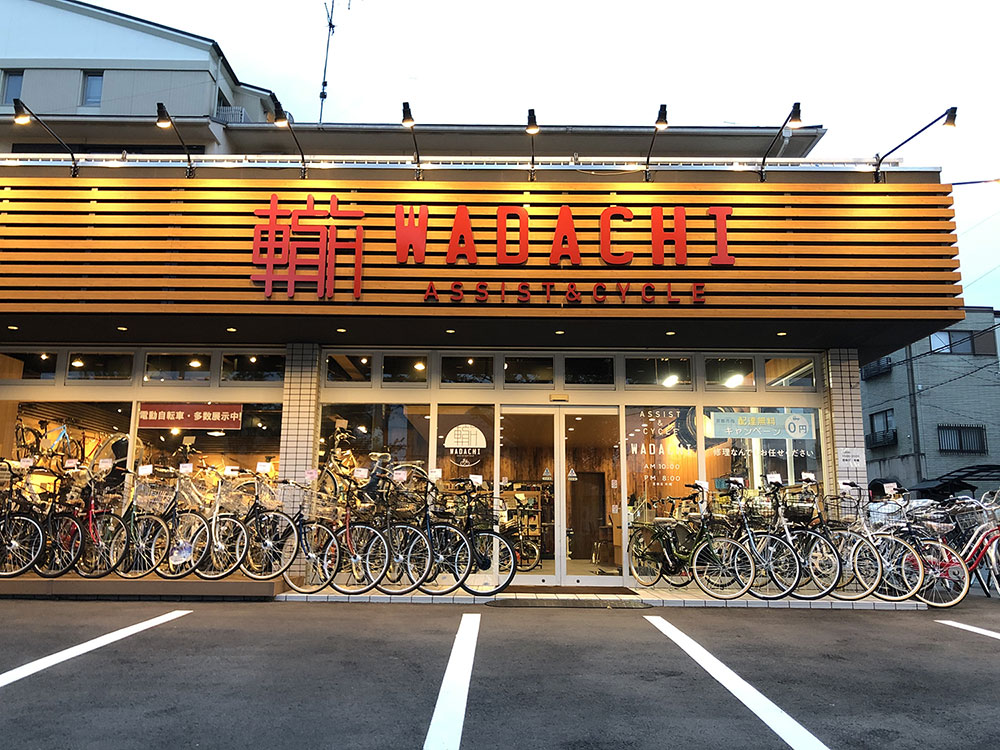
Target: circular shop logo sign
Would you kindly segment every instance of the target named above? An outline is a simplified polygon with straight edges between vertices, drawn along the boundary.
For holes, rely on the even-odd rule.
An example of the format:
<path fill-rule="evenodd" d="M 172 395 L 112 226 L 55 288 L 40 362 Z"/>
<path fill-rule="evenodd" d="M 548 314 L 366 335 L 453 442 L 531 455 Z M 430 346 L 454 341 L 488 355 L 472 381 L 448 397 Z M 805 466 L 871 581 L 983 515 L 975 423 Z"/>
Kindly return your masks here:
<path fill-rule="evenodd" d="M 444 445 L 448 452 L 449 458 L 455 466 L 472 467 L 477 465 L 482 461 L 482 457 L 487 445 L 486 436 L 479 428 L 470 424 L 460 424 L 449 431 L 444 440 Z"/>

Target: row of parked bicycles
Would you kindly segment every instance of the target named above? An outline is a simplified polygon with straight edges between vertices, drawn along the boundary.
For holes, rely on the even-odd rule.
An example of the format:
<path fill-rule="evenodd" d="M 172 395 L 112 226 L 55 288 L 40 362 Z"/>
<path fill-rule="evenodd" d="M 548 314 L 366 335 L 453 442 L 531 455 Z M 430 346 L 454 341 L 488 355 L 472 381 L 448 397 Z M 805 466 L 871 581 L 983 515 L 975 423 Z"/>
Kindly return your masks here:
<path fill-rule="evenodd" d="M 814 480 L 806 479 L 794 489 L 762 476 L 764 490 L 752 496 L 740 478 L 721 479 L 722 488 L 712 500 L 704 483 L 688 485 L 693 491 L 689 496 L 664 499 L 635 508 L 628 547 L 629 568 L 638 584 L 651 587 L 661 581 L 678 588 L 693 582 L 711 597 L 730 600 L 747 594 L 767 601 L 789 597 L 806 600 L 828 597 L 850 601 L 872 596 L 892 603 L 914 598 L 934 607 L 953 607 L 967 595 L 973 575 L 987 596 L 992 585 L 1000 594 L 1000 512 L 996 491 L 979 497 L 953 497 L 943 501 L 910 501 L 905 492 L 873 502 L 866 489 L 850 482 L 838 496 L 820 497 Z"/>
<path fill-rule="evenodd" d="M 329 587 L 342 594 L 361 594 L 375 589 L 388 594 L 424 593 L 444 595 L 462 588 L 473 595 L 493 595 L 507 587 L 518 569 L 518 539 L 497 532 L 499 517 L 491 494 L 466 481 L 452 482 L 451 492 L 441 492 L 419 464 L 393 464 L 388 453 L 370 453 L 370 467 L 359 471 L 350 451 L 342 450 L 309 484 L 274 480 L 264 466 L 255 471 L 194 462 L 195 449 L 186 446 L 177 466 L 141 466 L 135 474 L 113 466 L 83 465 L 43 478 L 25 461 L 0 463 L 0 578 L 31 572 L 44 577 L 56 577 L 72 572 L 89 579 L 114 574 L 128 579 L 153 575 L 172 580 L 191 575 L 214 581 L 238 573 L 255 580 L 283 579 L 296 592 L 315 593 Z"/>

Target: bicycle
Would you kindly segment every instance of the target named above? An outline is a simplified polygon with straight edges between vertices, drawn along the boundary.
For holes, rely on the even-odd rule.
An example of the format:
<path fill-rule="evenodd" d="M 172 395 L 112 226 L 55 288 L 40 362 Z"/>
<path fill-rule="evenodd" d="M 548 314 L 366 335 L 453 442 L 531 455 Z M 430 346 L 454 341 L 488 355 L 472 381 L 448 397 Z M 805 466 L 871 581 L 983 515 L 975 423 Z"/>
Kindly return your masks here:
<path fill-rule="evenodd" d="M 242 469 L 243 482 L 230 482 L 224 474 L 220 480 L 221 506 L 236 514 L 248 531 L 248 541 L 247 552 L 239 568 L 246 576 L 254 580 L 270 580 L 278 577 L 291 565 L 298 551 L 298 538 L 291 518 L 280 510 L 281 502 L 265 474 Z"/>
<path fill-rule="evenodd" d="M 338 499 L 342 524 L 335 533 L 338 562 L 322 561 L 321 566 L 335 571 L 328 585 L 340 594 L 351 595 L 363 594 L 376 587 L 387 574 L 389 563 L 389 544 L 382 532 L 369 523 L 355 521 L 354 516 L 356 512 L 363 517 L 370 512 L 374 504 L 361 494 L 359 483 L 351 477 L 345 477 L 343 487 Z"/>
<path fill-rule="evenodd" d="M 236 515 L 222 511 L 223 502 L 221 477 L 217 476 L 214 489 L 206 488 L 206 492 L 200 492 L 196 486 L 194 477 L 190 474 L 181 474 L 178 478 L 178 490 L 180 494 L 194 497 L 204 507 L 206 493 L 212 496 L 211 511 L 206 519 L 208 537 L 207 550 L 203 558 L 193 571 L 197 577 L 207 580 L 218 580 L 226 577 L 238 569 L 245 559 L 249 548 L 249 529 Z M 190 446 L 184 446 L 183 456 L 185 463 L 189 460 L 191 453 L 199 453 Z M 203 464 L 201 472 L 219 474 L 213 467 Z"/>
<path fill-rule="evenodd" d="M 733 538 L 712 535 L 706 492 L 700 485 L 686 485 L 696 491 L 688 498 L 698 498 L 700 513 L 689 515 L 686 523 L 674 518 L 655 519 L 651 524 L 639 522 L 631 533 L 628 545 L 629 568 L 636 582 L 644 586 L 652 586 L 663 577 L 682 575 L 685 568 L 689 568 L 695 582 L 706 594 L 719 599 L 733 599 L 748 593 L 756 575 L 756 564 L 748 549 Z M 686 526 L 687 537 L 682 545 L 675 530 L 679 526 Z"/>
<path fill-rule="evenodd" d="M 13 468 L 8 464 L 4 463 L 7 468 L 0 506 L 0 577 L 11 577 L 19 575 L 32 567 L 41 555 L 44 543 L 43 538 L 43 530 L 36 520 L 29 515 L 16 509 L 21 504 L 14 498 L 12 483 Z"/>
<path fill-rule="evenodd" d="M 333 527 L 337 514 L 336 498 L 314 490 L 311 486 L 283 479 L 280 484 L 297 492 L 299 496 L 298 510 L 291 518 L 299 539 L 298 552 L 291 566 L 282 573 L 285 583 L 295 591 L 308 594 L 317 592 L 328 586 L 336 573 L 340 562 L 339 548 Z"/>
<path fill-rule="evenodd" d="M 471 480 L 463 479 L 454 481 L 460 489 L 456 496 L 457 500 L 463 501 L 459 506 L 464 522 L 459 526 L 469 539 L 471 547 L 471 559 L 470 572 L 461 585 L 465 591 L 475 596 L 491 596 L 501 592 L 509 586 L 517 571 L 515 562 L 516 554 L 509 540 L 497 531 L 497 518 L 492 493 L 485 491 L 478 492 Z"/>
<path fill-rule="evenodd" d="M 82 551 L 75 565 L 76 574 L 88 578 L 101 578 L 113 572 L 120 566 L 129 541 L 128 528 L 120 516 L 110 509 L 121 504 L 122 494 L 115 488 L 106 486 L 100 477 L 84 469 L 74 473 L 67 497 L 73 499 L 79 498 L 84 506 L 75 512 L 83 530 L 83 542 Z"/>
<path fill-rule="evenodd" d="M 60 502 L 59 493 L 54 486 L 47 490 L 41 490 L 38 485 L 58 482 L 58 478 L 53 473 L 33 469 L 25 475 L 15 479 L 10 472 L 5 473 L 4 483 L 9 484 L 19 500 L 25 514 L 34 518 L 43 531 L 43 546 L 40 554 L 32 566 L 35 573 L 43 578 L 56 578 L 72 570 L 82 551 L 83 532 L 79 522 L 69 510 L 57 510 L 60 506 L 69 508 Z M 42 473 L 43 482 L 32 481 L 36 473 Z"/>
<path fill-rule="evenodd" d="M 401 468 L 397 466 L 392 473 L 407 471 L 407 478 L 400 477 L 399 487 L 408 487 L 408 494 L 415 498 L 417 506 L 416 516 L 418 527 L 429 542 L 431 561 L 431 568 L 426 578 L 418 587 L 421 592 L 433 595 L 446 595 L 460 588 L 471 572 L 472 560 L 471 542 L 465 533 L 452 522 L 454 518 L 433 483 L 419 475 L 410 467 Z"/>
<path fill-rule="evenodd" d="M 24 425 L 22 416 L 18 415 L 15 421 L 14 433 L 15 439 L 15 457 L 20 458 L 34 456 L 44 460 L 59 457 L 79 460 L 83 458 L 83 442 L 70 436 L 67 424 L 62 424 L 50 429 L 48 420 L 39 420 L 37 429 Z M 48 440 L 48 446 L 43 445 Z M 54 432 L 54 437 L 50 437 Z"/>

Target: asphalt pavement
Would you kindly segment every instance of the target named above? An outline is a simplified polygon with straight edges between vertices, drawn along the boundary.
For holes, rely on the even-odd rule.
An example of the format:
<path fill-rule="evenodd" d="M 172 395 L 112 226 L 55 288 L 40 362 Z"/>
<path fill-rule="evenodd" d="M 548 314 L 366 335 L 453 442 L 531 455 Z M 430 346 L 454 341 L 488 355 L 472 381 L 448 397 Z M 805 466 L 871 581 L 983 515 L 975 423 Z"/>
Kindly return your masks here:
<path fill-rule="evenodd" d="M 474 748 L 550 748 L 585 750 L 632 748 L 996 748 L 1000 742 L 1000 712 L 996 708 L 1000 639 L 935 622 L 950 620 L 1000 634 L 1000 601 L 971 596 L 956 609 L 903 612 L 884 611 L 679 608 L 628 609 L 494 608 L 487 606 L 278 603 L 0 601 L 0 747 L 21 749 L 156 748 L 421 748 L 433 722 L 446 747 Z M 465 614 L 479 615 L 466 621 L 463 647 L 455 644 Z M 696 642 L 693 652 L 683 649 L 684 635 Z M 143 622 L 143 630 L 119 632 Z"/>

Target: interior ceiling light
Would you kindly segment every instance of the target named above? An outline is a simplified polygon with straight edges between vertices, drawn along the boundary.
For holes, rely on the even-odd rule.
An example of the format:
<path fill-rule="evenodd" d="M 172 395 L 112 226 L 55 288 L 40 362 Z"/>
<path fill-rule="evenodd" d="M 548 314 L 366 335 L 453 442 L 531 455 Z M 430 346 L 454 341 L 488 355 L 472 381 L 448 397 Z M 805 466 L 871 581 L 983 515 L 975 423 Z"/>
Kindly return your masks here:
<path fill-rule="evenodd" d="M 776 333 L 777 336 L 782 337 L 787 336 L 787 332 L 781 331 L 780 331 Z"/>
<path fill-rule="evenodd" d="M 425 369 L 425 365 L 423 362 L 417 361 L 413 366 L 415 370 L 419 371 L 423 371 Z"/>
<path fill-rule="evenodd" d="M 127 331 L 129 329 L 125 326 L 118 326 L 117 329 L 118 331 L 123 332 Z"/>
<path fill-rule="evenodd" d="M 336 332 L 341 333 L 346 333 L 348 329 L 344 328 L 338 328 L 337 327 Z"/>
<path fill-rule="evenodd" d="M 236 332 L 238 330 L 234 327 L 229 327 L 225 329 L 227 330 L 225 331 L 232 333 Z"/>
<path fill-rule="evenodd" d="M 170 429 L 170 434 L 175 436 L 180 434 L 181 430 L 176 427 L 174 427 Z"/>
<path fill-rule="evenodd" d="M 469 365 L 473 365 L 474 364 L 474 360 L 471 358 L 467 360 L 467 361 Z"/>
<path fill-rule="evenodd" d="M 249 360 L 252 363 L 256 363 L 257 361 L 257 357 L 255 356 L 251 356 L 250 355 Z"/>
<path fill-rule="evenodd" d="M 43 361 L 48 359 L 49 357 L 50 356 L 46 353 L 41 353 L 40 355 L 40 359 L 43 360 Z"/>
<path fill-rule="evenodd" d="M 15 331 L 19 330 L 19 327 L 15 325 L 9 325 L 7 326 L 8 330 Z"/>
<path fill-rule="evenodd" d="M 664 335 L 671 336 L 672 336 L 676 334 L 676 332 L 674 331 L 666 331 L 666 334 Z"/>
<path fill-rule="evenodd" d="M 579 416 L 578 416 L 574 418 L 576 419 L 574 420 L 578 421 L 582 421 L 583 417 Z"/>
<path fill-rule="evenodd" d="M 734 388 L 738 387 L 743 384 L 744 379 L 744 375 L 736 373 L 729 376 L 724 382 L 725 387 L 730 388 Z"/>
<path fill-rule="evenodd" d="M 84 362 L 79 358 L 75 358 L 71 363 L 72 366 L 77 368 L 82 367 L 84 366 Z"/>
<path fill-rule="evenodd" d="M 363 364 L 367 364 L 368 362 L 368 358 L 366 357 L 362 357 L 360 361 L 362 365 Z"/>
<path fill-rule="evenodd" d="M 202 362 L 200 360 L 196 359 L 191 359 L 188 364 L 190 368 L 199 368 L 202 366 Z"/>
<path fill-rule="evenodd" d="M 557 335 L 562 335 L 566 332 L 563 330 L 556 330 L 555 333 Z"/>
<path fill-rule="evenodd" d="M 210 431 L 206 433 L 208 436 L 217 437 L 221 437 L 225 436 L 226 433 L 223 431 Z"/>
<path fill-rule="evenodd" d="M 664 379 L 662 383 L 664 387 L 670 388 L 675 386 L 679 381 L 679 376 L 675 374 L 670 374 Z"/>
<path fill-rule="evenodd" d="M 456 332 L 455 329 L 446 329 L 445 332 L 447 334 L 453 334 Z"/>

